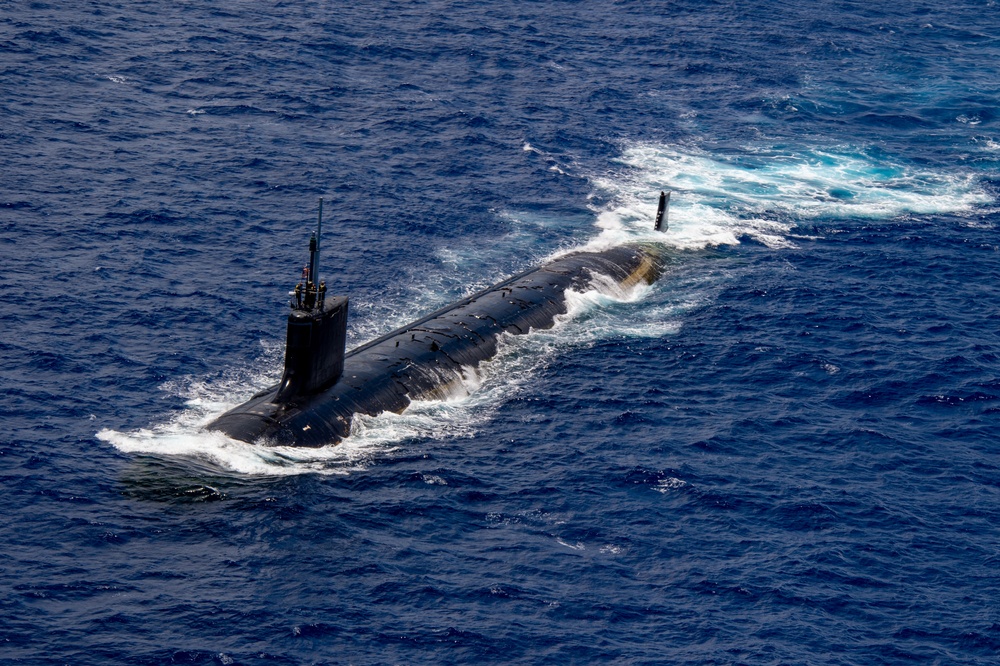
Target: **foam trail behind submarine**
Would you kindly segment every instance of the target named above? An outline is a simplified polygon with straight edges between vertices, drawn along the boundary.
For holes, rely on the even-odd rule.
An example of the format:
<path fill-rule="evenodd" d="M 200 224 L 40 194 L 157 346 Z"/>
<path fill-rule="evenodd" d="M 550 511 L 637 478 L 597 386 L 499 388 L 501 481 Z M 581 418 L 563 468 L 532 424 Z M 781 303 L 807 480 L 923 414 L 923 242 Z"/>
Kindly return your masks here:
<path fill-rule="evenodd" d="M 606 276 L 626 289 L 640 282 L 652 283 L 660 276 L 661 262 L 657 243 L 632 243 L 597 252 L 576 252 L 515 276 L 345 353 L 348 298 L 340 297 L 325 298 L 325 283 L 318 281 L 319 233 L 310 239 L 310 262 L 295 290 L 288 322 L 284 373 L 280 382 L 216 419 L 206 427 L 246 442 L 315 447 L 336 443 L 349 435 L 354 413 L 376 415 L 385 411 L 400 413 L 415 399 L 439 398 L 447 394 L 449 387 L 460 380 L 463 367 L 474 367 L 495 355 L 502 333 L 520 334 L 553 326 L 556 315 L 566 313 L 565 290 L 586 288 L 596 275 Z M 666 207 L 670 195 L 661 193 L 654 229 L 666 232 Z M 323 219 L 321 199 L 319 228 Z"/>

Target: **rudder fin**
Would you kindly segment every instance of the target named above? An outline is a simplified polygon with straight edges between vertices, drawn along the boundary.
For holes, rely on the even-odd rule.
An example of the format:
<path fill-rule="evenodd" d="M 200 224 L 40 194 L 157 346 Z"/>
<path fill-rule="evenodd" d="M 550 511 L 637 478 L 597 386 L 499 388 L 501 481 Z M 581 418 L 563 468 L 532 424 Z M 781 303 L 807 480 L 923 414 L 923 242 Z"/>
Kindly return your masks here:
<path fill-rule="evenodd" d="M 659 231 L 666 232 L 668 228 L 667 216 L 670 197 L 670 192 L 661 191 L 659 199 L 658 207 L 654 225 L 654 230 Z"/>

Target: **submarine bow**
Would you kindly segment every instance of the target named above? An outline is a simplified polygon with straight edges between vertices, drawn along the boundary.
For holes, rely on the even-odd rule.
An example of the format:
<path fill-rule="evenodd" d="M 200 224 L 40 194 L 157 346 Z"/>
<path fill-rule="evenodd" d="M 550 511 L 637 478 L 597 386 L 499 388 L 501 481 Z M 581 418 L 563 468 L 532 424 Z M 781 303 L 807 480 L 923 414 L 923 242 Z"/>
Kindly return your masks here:
<path fill-rule="evenodd" d="M 414 399 L 444 398 L 461 379 L 464 368 L 474 368 L 496 354 L 499 340 L 504 333 L 518 335 L 553 326 L 556 317 L 567 312 L 565 293 L 567 289 L 585 289 L 600 275 L 625 288 L 657 280 L 663 267 L 658 243 L 632 243 L 596 252 L 571 253 L 462 299 L 345 353 L 348 298 L 340 297 L 325 298 L 325 284 L 318 281 L 319 231 L 310 239 L 310 262 L 294 292 L 287 326 L 285 366 L 281 381 L 216 419 L 206 427 L 245 442 L 275 445 L 316 447 L 336 443 L 349 435 L 354 414 L 376 415 L 386 411 L 401 413 Z M 661 193 L 656 229 L 665 230 L 666 196 Z"/>

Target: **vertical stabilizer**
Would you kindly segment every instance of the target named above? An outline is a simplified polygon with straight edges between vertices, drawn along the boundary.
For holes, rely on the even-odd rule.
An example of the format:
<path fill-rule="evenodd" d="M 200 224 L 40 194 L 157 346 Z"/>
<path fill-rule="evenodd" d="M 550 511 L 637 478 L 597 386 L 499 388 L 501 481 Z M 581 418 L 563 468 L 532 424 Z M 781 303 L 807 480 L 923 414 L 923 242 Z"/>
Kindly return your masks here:
<path fill-rule="evenodd" d="M 670 196 L 670 192 L 665 192 L 661 191 L 659 199 L 658 207 L 653 230 L 665 232 L 668 230 L 668 211 Z"/>

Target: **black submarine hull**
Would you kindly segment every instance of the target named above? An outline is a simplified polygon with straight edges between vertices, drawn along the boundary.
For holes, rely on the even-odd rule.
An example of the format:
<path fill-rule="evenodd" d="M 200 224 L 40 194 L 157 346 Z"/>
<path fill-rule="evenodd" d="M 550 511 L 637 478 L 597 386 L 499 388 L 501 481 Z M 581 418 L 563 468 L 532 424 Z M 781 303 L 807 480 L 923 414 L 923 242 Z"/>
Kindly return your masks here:
<path fill-rule="evenodd" d="M 626 289 L 640 282 L 651 283 L 659 277 L 662 266 L 657 244 L 628 244 L 597 252 L 580 252 L 563 256 L 536 269 L 516 275 L 496 285 L 461 300 L 350 351 L 344 357 L 342 374 L 331 386 L 311 394 L 295 396 L 289 400 L 280 399 L 281 384 L 267 389 L 211 422 L 206 428 L 245 442 L 272 445 L 317 447 L 336 443 L 349 435 L 354 414 L 376 415 L 386 411 L 400 413 L 415 399 L 443 398 L 460 379 L 464 368 L 474 368 L 496 354 L 500 336 L 505 333 L 517 335 L 552 327 L 557 316 L 567 311 L 565 292 L 569 289 L 585 289 L 600 275 Z"/>

